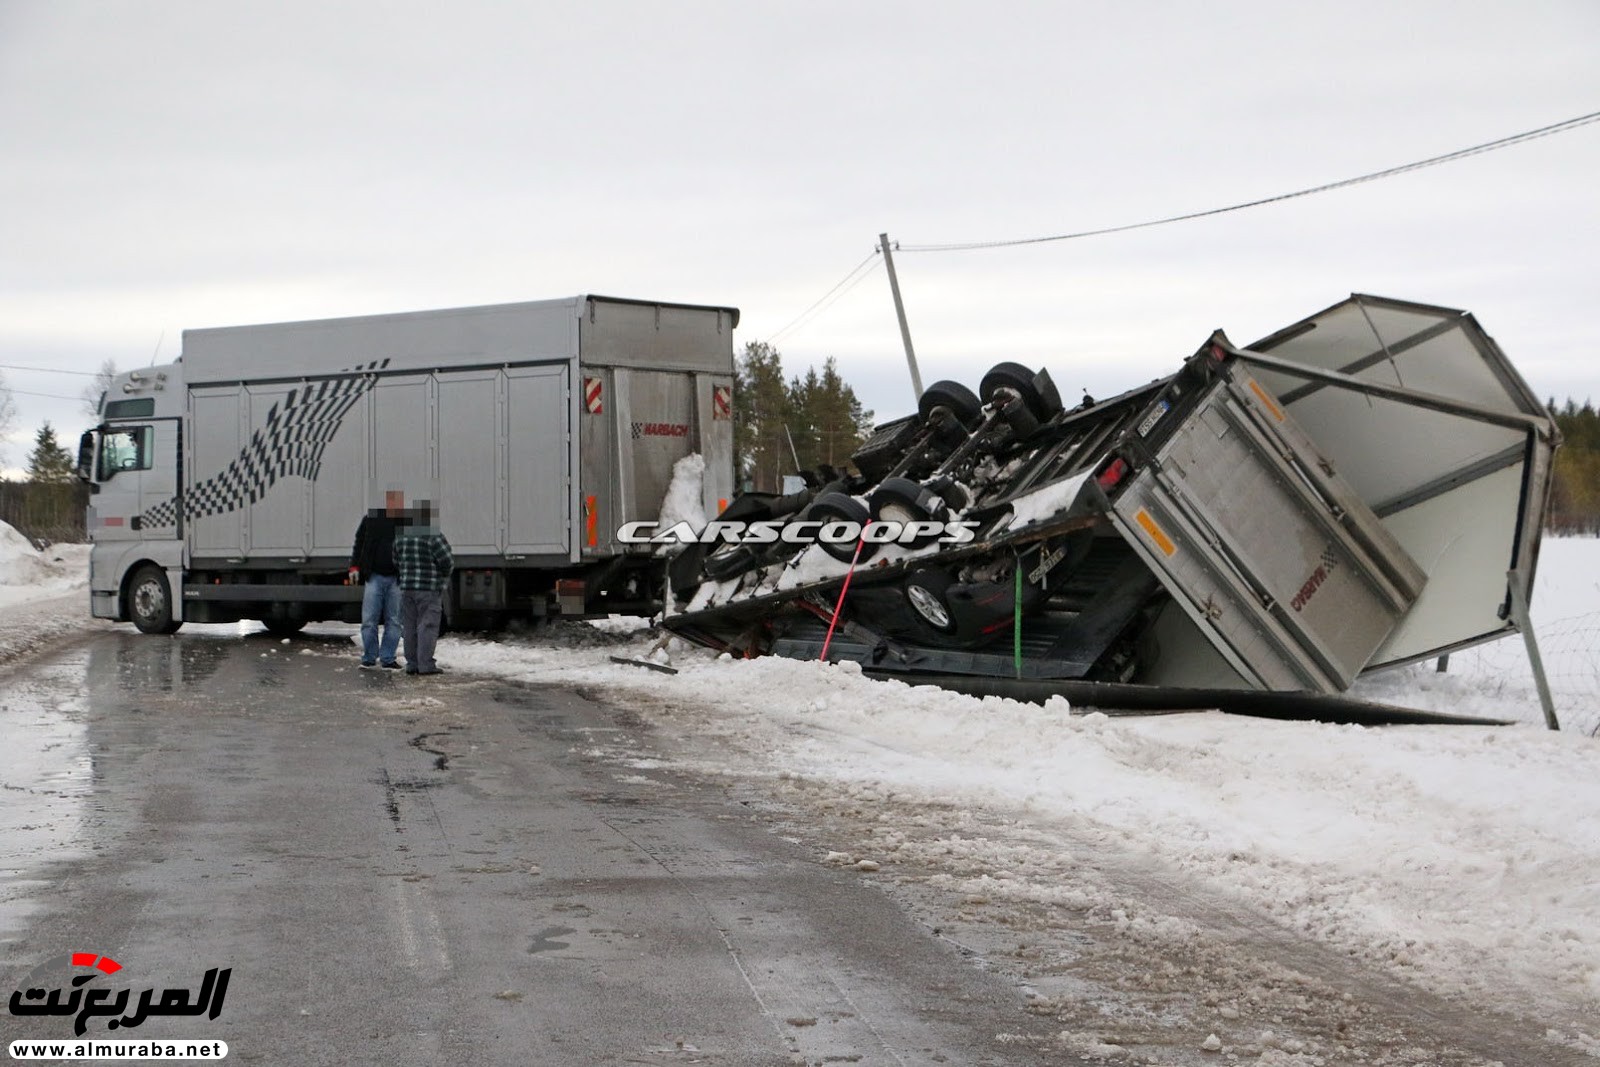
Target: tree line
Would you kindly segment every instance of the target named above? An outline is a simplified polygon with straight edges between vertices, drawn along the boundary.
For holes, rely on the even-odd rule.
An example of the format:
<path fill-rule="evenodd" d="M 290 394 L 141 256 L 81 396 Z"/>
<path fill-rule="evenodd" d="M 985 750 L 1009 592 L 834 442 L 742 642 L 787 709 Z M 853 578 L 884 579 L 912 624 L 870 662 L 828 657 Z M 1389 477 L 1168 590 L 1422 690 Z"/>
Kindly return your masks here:
<path fill-rule="evenodd" d="M 1593 536 L 1600 535 L 1600 415 L 1588 400 L 1580 407 L 1570 397 L 1560 408 L 1552 398 L 1548 406 L 1563 437 L 1563 444 L 1556 454 L 1551 502 L 1547 518 L 1547 529 L 1559 534 Z"/>
<path fill-rule="evenodd" d="M 0 474 L 0 522 L 5 522 L 36 543 L 85 540 L 85 510 L 88 499 L 87 489 L 76 480 L 74 455 L 59 440 L 56 430 L 47 419 L 35 434 L 32 447 L 26 457 L 24 478 L 14 482 Z M 81 410 L 91 423 L 98 418 L 101 397 L 117 374 L 116 362 L 107 359 L 80 395 Z M 8 385 L 0 374 L 0 443 L 16 427 L 17 409 Z M 0 446 L 0 468 L 9 459 Z"/>
<path fill-rule="evenodd" d="M 767 342 L 747 342 L 736 363 L 734 405 L 735 461 L 742 489 L 775 493 L 782 490 L 784 476 L 826 467 L 842 470 L 871 430 L 872 412 L 863 408 L 851 387 L 840 377 L 834 357 L 827 358 L 821 370 L 810 366 L 803 375 L 785 376 L 781 353 Z"/>

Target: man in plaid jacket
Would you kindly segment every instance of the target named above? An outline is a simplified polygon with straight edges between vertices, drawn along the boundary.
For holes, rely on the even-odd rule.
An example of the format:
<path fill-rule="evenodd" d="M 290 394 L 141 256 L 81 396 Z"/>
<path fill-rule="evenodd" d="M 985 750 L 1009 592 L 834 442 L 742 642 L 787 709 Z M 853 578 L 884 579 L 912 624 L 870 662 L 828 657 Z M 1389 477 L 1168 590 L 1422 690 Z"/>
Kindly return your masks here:
<path fill-rule="evenodd" d="M 427 500 L 419 501 L 412 523 L 396 532 L 393 553 L 401 595 L 401 617 L 407 674 L 430 675 L 443 673 L 434 660 L 434 651 L 440 630 L 443 592 L 454 566 L 450 544 L 434 523 L 435 517 Z"/>

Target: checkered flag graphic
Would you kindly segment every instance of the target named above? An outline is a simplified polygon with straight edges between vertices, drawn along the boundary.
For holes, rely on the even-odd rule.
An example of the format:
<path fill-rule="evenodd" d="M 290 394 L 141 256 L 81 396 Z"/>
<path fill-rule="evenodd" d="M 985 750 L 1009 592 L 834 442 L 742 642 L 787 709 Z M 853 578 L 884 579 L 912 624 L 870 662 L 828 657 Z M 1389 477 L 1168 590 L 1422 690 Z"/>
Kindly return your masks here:
<path fill-rule="evenodd" d="M 140 518 L 141 526 L 158 528 L 175 525 L 179 509 L 186 520 L 222 514 L 259 501 L 280 478 L 295 475 L 315 480 L 319 472 L 323 452 L 338 430 L 347 412 L 372 388 L 375 373 L 388 365 L 388 358 L 340 371 L 341 377 L 332 378 L 290 391 L 282 401 L 270 407 L 264 425 L 252 433 L 249 443 L 228 466 L 187 493 L 148 510 Z"/>

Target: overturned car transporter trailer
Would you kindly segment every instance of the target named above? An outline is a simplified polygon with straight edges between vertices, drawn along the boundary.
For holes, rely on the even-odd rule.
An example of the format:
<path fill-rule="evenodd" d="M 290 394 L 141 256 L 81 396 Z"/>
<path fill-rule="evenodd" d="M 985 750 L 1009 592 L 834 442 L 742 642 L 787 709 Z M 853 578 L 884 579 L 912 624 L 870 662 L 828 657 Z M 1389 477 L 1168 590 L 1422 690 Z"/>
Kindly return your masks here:
<path fill-rule="evenodd" d="M 291 633 L 312 620 L 359 620 L 361 589 L 344 583 L 357 522 L 392 488 L 434 504 L 458 565 L 445 601 L 446 620 L 460 628 L 515 617 L 649 611 L 660 605 L 665 563 L 650 546 L 625 545 L 614 537 L 622 523 L 656 519 L 678 461 L 696 452 L 704 457 L 703 506 L 713 512 L 733 493 L 732 340 L 738 310 L 587 295 L 550 301 L 185 332 L 180 361 L 120 375 L 102 401 L 99 424 L 80 443 L 79 473 L 90 485 L 91 599 L 95 617 L 130 620 L 145 632 L 170 632 L 184 623 L 261 619 L 274 633 Z"/>
<path fill-rule="evenodd" d="M 1359 294 L 1242 349 L 1216 331 L 1174 375 L 1108 400 L 1065 408 L 1047 372 L 1002 362 L 984 376 L 977 393 L 948 380 L 926 389 L 916 414 L 880 425 L 851 461 L 856 470 L 800 495 L 739 497 L 723 516 L 770 527 L 863 532 L 853 543 L 790 538 L 695 547 L 673 565 L 678 610 L 665 624 L 685 637 L 742 654 L 854 660 L 885 675 L 1079 681 L 1142 686 L 1339 694 L 1361 673 L 1424 659 L 1522 630 L 1536 659 L 1526 615 L 1558 438 L 1554 422 L 1487 333 L 1465 312 Z M 963 536 L 931 536 L 955 523 Z"/>

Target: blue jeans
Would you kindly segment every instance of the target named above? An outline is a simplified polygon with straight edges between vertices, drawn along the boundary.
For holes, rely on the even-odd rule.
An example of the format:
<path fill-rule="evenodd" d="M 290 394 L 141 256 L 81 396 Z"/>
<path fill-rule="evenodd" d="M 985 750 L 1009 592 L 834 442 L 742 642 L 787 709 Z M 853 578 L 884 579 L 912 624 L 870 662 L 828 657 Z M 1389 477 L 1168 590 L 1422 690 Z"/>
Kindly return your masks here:
<path fill-rule="evenodd" d="M 371 574 L 367 578 L 363 594 L 361 631 L 363 648 L 362 661 L 366 663 L 395 661 L 401 637 L 400 594 L 397 577 Z M 383 627 L 381 650 L 379 644 L 379 629 L 380 621 Z"/>

